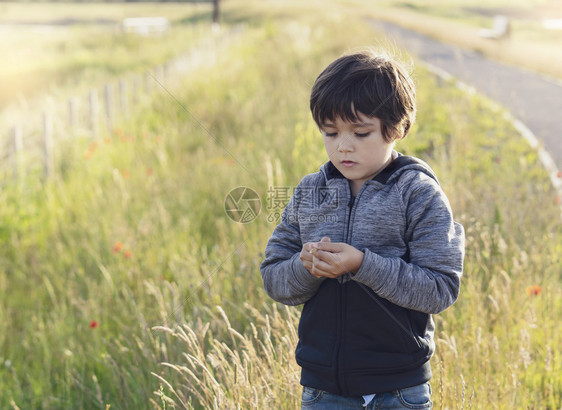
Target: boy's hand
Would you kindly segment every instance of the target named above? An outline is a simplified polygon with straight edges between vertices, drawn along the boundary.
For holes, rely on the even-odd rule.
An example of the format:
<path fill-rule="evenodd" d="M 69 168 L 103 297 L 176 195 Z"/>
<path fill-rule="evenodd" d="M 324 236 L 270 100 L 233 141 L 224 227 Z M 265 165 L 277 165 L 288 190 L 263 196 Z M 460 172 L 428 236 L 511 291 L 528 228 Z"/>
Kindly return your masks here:
<path fill-rule="evenodd" d="M 314 253 L 318 251 L 318 249 L 313 247 L 317 242 L 309 242 L 304 244 L 300 254 L 300 258 L 304 266 L 309 272 L 315 276 L 312 272 L 313 268 Z M 320 242 L 330 242 L 330 237 L 323 237 Z"/>
<path fill-rule="evenodd" d="M 301 259 L 304 265 L 310 272 L 314 276 L 320 278 L 324 277 L 329 278 L 335 278 L 349 272 L 355 273 L 362 264 L 364 253 L 348 244 L 342 243 L 332 243 L 328 237 L 324 237 L 320 242 L 304 244 L 301 254 Z"/>

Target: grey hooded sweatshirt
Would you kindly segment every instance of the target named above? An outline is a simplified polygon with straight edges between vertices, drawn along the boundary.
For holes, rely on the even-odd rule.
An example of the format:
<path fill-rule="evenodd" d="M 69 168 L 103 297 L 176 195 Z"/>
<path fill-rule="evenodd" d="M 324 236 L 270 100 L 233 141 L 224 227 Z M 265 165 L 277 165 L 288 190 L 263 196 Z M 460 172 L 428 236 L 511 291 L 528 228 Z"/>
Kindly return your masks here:
<path fill-rule="evenodd" d="M 356 396 L 389 391 L 421 384 L 432 378 L 429 360 L 434 351 L 434 324 L 431 314 L 439 313 L 452 305 L 458 297 L 464 257 L 464 229 L 454 221 L 449 203 L 429 166 L 419 159 L 399 155 L 372 180 L 366 181 L 356 197 L 352 197 L 349 182 L 330 162 L 325 163 L 319 172 L 305 176 L 297 187 L 267 245 L 261 271 L 266 292 L 276 301 L 289 305 L 304 304 L 298 329 L 299 341 L 296 351 L 296 360 L 302 369 L 301 384 L 344 396 Z M 333 241 L 347 243 L 364 252 L 363 263 L 355 274 L 348 273 L 337 279 L 314 278 L 304 266 L 299 258 L 304 242 L 318 242 L 325 235 Z"/>

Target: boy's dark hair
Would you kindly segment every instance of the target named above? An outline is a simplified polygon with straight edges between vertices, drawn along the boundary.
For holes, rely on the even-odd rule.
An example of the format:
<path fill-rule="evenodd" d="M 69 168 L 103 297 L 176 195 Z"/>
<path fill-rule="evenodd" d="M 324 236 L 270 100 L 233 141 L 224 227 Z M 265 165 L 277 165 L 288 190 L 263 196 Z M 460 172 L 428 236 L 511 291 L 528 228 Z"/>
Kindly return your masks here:
<path fill-rule="evenodd" d="M 327 66 L 316 80 L 312 89 L 310 101 L 310 106 L 313 118 L 319 127 L 327 120 L 332 121 L 338 117 L 345 121 L 357 122 L 359 112 L 370 117 L 378 117 L 381 121 L 381 128 L 384 140 L 388 142 L 407 135 L 415 119 L 415 89 L 414 84 L 407 72 L 399 63 L 369 50 L 340 57 Z"/>

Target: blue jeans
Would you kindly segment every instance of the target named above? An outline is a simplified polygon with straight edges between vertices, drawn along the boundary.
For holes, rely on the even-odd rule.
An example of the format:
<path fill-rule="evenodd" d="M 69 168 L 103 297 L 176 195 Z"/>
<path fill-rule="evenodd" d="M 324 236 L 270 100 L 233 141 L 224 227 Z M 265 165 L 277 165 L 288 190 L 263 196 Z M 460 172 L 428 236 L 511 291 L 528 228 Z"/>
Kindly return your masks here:
<path fill-rule="evenodd" d="M 329 410 L 350 410 L 354 409 L 361 410 L 406 409 L 432 409 L 431 392 L 431 388 L 429 382 L 419 385 L 390 392 L 375 395 L 374 399 L 365 407 L 363 397 L 359 396 L 345 397 L 333 394 L 320 390 L 307 387 L 303 387 L 301 406 L 302 410 L 314 409 Z"/>

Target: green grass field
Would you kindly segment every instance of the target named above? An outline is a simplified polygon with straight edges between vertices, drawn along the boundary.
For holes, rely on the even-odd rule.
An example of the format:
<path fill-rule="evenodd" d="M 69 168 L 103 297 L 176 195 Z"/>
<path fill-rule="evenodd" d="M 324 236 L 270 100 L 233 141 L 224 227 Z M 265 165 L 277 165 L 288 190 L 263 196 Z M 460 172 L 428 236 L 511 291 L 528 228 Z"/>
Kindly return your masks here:
<path fill-rule="evenodd" d="M 146 70 L 166 62 L 188 49 L 208 33 L 211 6 L 205 3 L 138 3 L 0 3 L 0 52 L 4 57 L 0 70 L 0 111 L 18 100 L 31 101 L 45 92 L 60 94 L 64 89 L 75 93 L 79 89 L 112 79 L 129 72 Z M 119 27 L 123 19 L 129 17 L 145 17 L 162 16 L 168 18 L 172 27 L 165 36 L 143 37 L 122 32 Z"/>
<path fill-rule="evenodd" d="M 263 2 L 232 0 L 225 3 L 225 23 L 249 22 L 247 29 L 219 57 L 214 67 L 201 67 L 168 93 L 161 92 L 112 132 L 95 141 L 67 141 L 57 149 L 57 176 L 44 183 L 32 175 L 23 183 L 3 185 L 0 202 L 0 408 L 40 409 L 298 408 L 300 401 L 299 370 L 293 358 L 299 309 L 277 305 L 263 292 L 259 270 L 266 242 L 276 225 L 268 220 L 276 212 L 267 201 L 270 187 L 294 187 L 305 173 L 315 172 L 326 159 L 320 135 L 308 112 L 309 90 L 316 76 L 326 64 L 350 48 L 382 43 L 372 30 L 343 8 L 319 7 L 320 2 L 292 7 L 287 1 L 264 9 Z M 422 157 L 435 169 L 457 217 L 467 231 L 467 251 L 460 300 L 436 319 L 437 352 L 432 361 L 435 408 L 559 409 L 562 405 L 562 335 L 559 319 L 562 315 L 562 226 L 559 204 L 535 153 L 503 117 L 496 104 L 437 80 L 414 61 L 418 98 L 418 119 L 412 134 L 396 148 L 402 152 Z M 224 201 L 229 191 L 240 186 L 252 187 L 263 199 L 260 217 L 248 224 L 234 223 L 225 214 Z M 399 50 L 387 50 L 406 61 L 410 59 Z"/>

